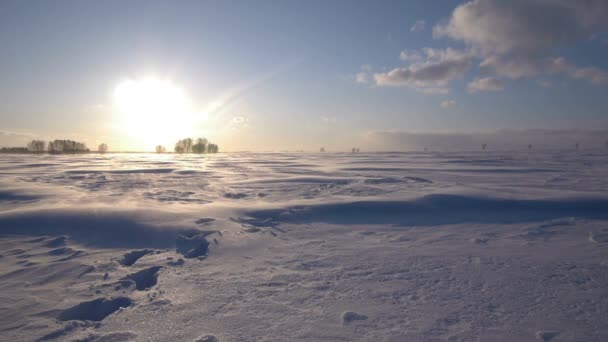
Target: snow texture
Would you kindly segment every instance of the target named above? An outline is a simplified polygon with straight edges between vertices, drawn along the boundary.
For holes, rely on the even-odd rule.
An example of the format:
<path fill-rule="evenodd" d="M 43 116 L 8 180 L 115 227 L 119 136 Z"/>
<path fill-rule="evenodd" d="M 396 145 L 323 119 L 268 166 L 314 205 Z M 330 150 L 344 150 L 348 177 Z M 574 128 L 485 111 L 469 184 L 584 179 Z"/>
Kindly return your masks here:
<path fill-rule="evenodd" d="M 441 153 L 234 153 L 211 155 L 132 154 L 42 155 L 1 155 L 0 161 L 0 341 L 548 341 L 608 341 L 608 152 L 581 149 L 567 152 L 552 151 Z"/>

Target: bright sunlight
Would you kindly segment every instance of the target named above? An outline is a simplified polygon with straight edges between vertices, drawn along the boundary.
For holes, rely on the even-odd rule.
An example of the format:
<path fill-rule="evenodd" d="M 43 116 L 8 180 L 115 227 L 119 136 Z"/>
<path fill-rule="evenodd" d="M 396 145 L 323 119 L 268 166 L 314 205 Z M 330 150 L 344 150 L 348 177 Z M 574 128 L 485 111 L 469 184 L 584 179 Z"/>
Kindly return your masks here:
<path fill-rule="evenodd" d="M 123 81 L 116 86 L 113 95 L 113 102 L 119 116 L 120 126 L 129 137 L 131 143 L 135 146 L 142 146 L 148 149 L 158 144 L 171 142 L 180 137 L 191 134 L 194 122 L 193 107 L 191 101 L 181 88 L 169 81 L 152 78 L 137 80 L 129 79 Z"/>

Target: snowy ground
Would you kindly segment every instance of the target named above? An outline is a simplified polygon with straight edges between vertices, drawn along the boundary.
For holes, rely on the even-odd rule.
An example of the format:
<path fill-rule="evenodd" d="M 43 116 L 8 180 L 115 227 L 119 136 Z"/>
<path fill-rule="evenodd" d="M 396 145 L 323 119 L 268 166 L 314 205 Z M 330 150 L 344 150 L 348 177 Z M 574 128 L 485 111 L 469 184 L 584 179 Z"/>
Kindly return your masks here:
<path fill-rule="evenodd" d="M 332 154 L 272 153 L 217 154 L 213 156 L 129 154 L 53 156 L 47 155 L 0 155 L 0 341 L 64 340 L 69 341 L 519 341 L 608 341 L 608 155 L 607 151 L 533 152 Z"/>

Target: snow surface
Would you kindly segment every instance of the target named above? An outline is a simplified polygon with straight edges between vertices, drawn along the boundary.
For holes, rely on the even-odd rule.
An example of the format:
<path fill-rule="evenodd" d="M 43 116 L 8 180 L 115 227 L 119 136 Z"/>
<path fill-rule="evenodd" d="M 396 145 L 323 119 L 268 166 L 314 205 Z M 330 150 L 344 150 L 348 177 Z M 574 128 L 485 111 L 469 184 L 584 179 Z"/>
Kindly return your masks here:
<path fill-rule="evenodd" d="M 0 340 L 17 341 L 421 341 L 608 341 L 608 155 L 607 151 L 424 153 L 233 153 L 203 156 L 166 154 L 10 155 L 0 155 Z"/>

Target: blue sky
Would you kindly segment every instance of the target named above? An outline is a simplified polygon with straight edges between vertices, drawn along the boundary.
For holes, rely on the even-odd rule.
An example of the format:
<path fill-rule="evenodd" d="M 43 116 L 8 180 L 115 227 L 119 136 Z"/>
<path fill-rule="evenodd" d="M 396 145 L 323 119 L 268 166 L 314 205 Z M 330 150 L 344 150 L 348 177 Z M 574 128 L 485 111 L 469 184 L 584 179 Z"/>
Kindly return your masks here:
<path fill-rule="evenodd" d="M 608 39 L 607 28 L 608 5 L 603 1 L 519 1 L 479 0 L 475 1 L 153 1 L 1 1 L 0 6 L 0 145 L 20 144 L 33 137 L 50 138 L 64 137 L 82 140 L 92 146 L 105 141 L 114 149 L 147 150 L 154 144 L 154 130 L 123 125 L 125 112 L 117 109 L 113 95 L 117 86 L 126 80 L 156 79 L 168 82 L 183 91 L 191 103 L 190 134 L 210 138 L 226 150 L 318 149 L 319 145 L 338 150 L 361 145 L 374 149 L 419 149 L 422 144 L 411 136 L 429 135 L 423 145 L 433 145 L 433 136 L 440 135 L 436 148 L 445 148 L 450 134 L 487 134 L 501 130 L 523 131 L 533 129 L 555 131 L 605 130 L 608 126 Z M 151 120 L 162 122 L 175 118 L 170 111 L 155 115 Z M 170 134 L 158 142 L 171 147 Z"/>

